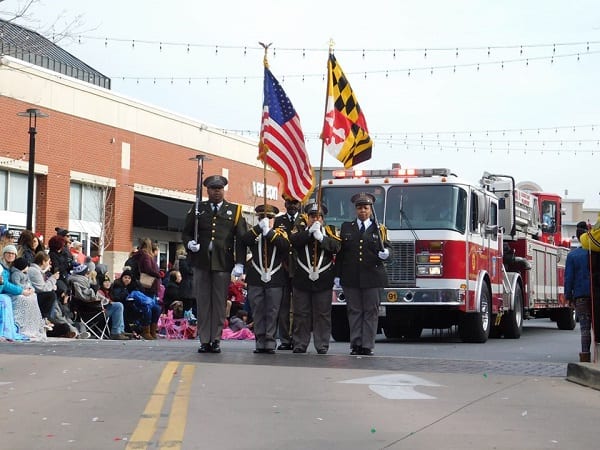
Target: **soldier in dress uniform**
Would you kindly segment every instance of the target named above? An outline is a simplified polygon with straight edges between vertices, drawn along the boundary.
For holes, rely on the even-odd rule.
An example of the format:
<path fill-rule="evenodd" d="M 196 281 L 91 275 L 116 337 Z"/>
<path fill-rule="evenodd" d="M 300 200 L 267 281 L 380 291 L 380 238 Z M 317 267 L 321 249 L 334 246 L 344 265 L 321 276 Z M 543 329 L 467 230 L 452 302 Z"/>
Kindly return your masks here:
<path fill-rule="evenodd" d="M 317 203 L 310 203 L 305 208 L 305 213 L 297 222 L 291 234 L 290 239 L 296 255 L 296 265 L 293 281 L 293 294 L 294 302 L 293 319 L 294 353 L 305 353 L 310 342 L 311 330 L 313 335 L 313 344 L 318 354 L 327 354 L 331 335 L 331 312 L 332 290 L 335 273 L 334 266 L 334 255 L 341 249 L 341 242 L 334 227 L 324 225 L 323 216 L 328 212 L 324 204 L 319 208 Z"/>
<path fill-rule="evenodd" d="M 294 263 L 295 261 L 293 248 L 291 246 L 288 260 L 284 265 L 284 270 L 286 270 L 288 277 L 288 281 L 284 287 L 278 322 L 278 336 L 281 344 L 276 348 L 279 350 L 292 350 L 293 344 L 291 316 L 290 314 L 293 309 L 292 290 L 292 279 L 294 271 Z M 275 217 L 274 228 L 282 227 L 287 233 L 289 238 L 295 222 L 298 218 L 300 209 L 300 202 L 284 193 L 283 198 L 285 202 L 286 213 Z"/>
<path fill-rule="evenodd" d="M 199 353 L 220 353 L 220 340 L 225 317 L 225 311 L 228 289 L 232 275 L 241 277 L 246 256 L 245 246 L 241 239 L 247 228 L 240 205 L 227 202 L 224 198 L 224 188 L 229 181 L 224 177 L 217 174 L 206 178 L 203 184 L 207 189 L 208 201 L 199 201 L 197 215 L 194 207 L 188 212 L 182 234 L 182 239 L 189 251 L 188 257 L 193 270 L 193 288 L 197 302 L 198 327 L 200 344 Z M 197 231 L 193 228 L 197 222 Z"/>
<path fill-rule="evenodd" d="M 341 239 L 341 249 L 336 258 L 336 272 L 338 276 L 334 281 L 335 287 L 342 287 L 346 298 L 351 342 L 351 355 L 373 355 L 374 346 L 378 323 L 379 289 L 387 286 L 388 282 L 387 273 L 383 262 L 388 259 L 390 255 L 389 244 L 385 227 L 376 223 L 373 215 L 374 195 L 367 193 L 360 193 L 353 196 L 350 201 L 355 204 L 357 219 L 350 222 L 344 222 L 341 227 L 340 235 Z"/>
<path fill-rule="evenodd" d="M 289 256 L 289 242 L 286 231 L 281 228 L 274 228 L 274 217 L 280 211 L 272 205 L 259 205 L 254 209 L 259 218 L 258 224 L 251 228 L 242 238 L 243 243 L 251 250 L 252 257 L 246 264 L 247 298 L 252 309 L 256 342 L 254 353 L 262 353 L 271 354 L 275 353 L 277 343 L 275 337 L 277 329 L 277 323 L 284 287 L 287 282 L 288 275 L 283 268 L 283 264 Z"/>

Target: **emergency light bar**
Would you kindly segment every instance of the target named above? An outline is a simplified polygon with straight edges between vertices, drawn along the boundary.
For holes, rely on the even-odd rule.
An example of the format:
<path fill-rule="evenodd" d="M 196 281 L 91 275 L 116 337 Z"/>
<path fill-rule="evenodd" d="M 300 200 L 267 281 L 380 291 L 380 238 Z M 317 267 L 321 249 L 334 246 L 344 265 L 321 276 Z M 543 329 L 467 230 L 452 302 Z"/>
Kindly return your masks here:
<path fill-rule="evenodd" d="M 363 170 L 359 169 L 339 170 L 335 170 L 332 172 L 332 176 L 337 179 L 350 178 L 373 178 L 390 177 L 394 178 L 401 177 L 431 177 L 436 176 L 447 177 L 451 175 L 451 170 L 446 168 L 407 169 L 397 168 L 386 170 Z"/>

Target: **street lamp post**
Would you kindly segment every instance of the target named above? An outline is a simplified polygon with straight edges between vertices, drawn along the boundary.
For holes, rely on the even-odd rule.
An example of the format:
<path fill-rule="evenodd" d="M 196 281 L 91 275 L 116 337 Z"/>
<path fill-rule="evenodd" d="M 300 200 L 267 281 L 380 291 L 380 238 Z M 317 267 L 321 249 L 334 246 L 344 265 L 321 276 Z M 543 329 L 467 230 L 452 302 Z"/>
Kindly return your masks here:
<path fill-rule="evenodd" d="M 23 117 L 29 117 L 29 155 L 28 178 L 27 207 L 26 229 L 33 231 L 34 186 L 35 176 L 35 142 L 37 132 L 36 127 L 38 117 L 43 118 L 48 117 L 48 114 L 46 114 L 37 109 L 31 108 L 24 112 L 20 112 L 16 115 Z"/>

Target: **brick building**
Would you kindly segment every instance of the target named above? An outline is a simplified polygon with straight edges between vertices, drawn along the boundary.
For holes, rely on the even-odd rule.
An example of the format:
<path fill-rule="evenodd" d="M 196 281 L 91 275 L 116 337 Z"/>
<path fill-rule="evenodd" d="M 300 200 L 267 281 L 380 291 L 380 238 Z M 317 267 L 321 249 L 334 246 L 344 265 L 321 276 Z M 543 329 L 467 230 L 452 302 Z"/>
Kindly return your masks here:
<path fill-rule="evenodd" d="M 26 227 L 26 205 L 28 181 L 29 120 L 16 114 L 34 107 L 47 114 L 48 118 L 38 118 L 36 130 L 33 231 L 41 232 L 47 241 L 57 226 L 67 228 L 75 238 L 82 241 L 87 254 L 99 254 L 112 273 L 119 271 L 139 237 L 149 237 L 159 243 L 161 267 L 173 260 L 175 247 L 179 242 L 185 214 L 195 203 L 198 170 L 197 155 L 205 155 L 211 159 L 204 162 L 204 175 L 222 174 L 232 182 L 227 186 L 226 199 L 241 204 L 248 221 L 253 222 L 253 209 L 263 198 L 263 164 L 255 158 L 258 153 L 256 141 L 222 131 L 210 125 L 151 106 L 108 90 L 110 80 L 77 60 L 47 41 L 45 46 L 37 46 L 35 59 L 25 52 L 9 51 L 3 44 L 0 62 L 0 223 L 17 233 Z M 277 174 L 269 170 L 267 174 L 267 198 L 280 206 Z M 66 63 L 51 62 L 54 57 L 70 60 Z M 25 29 L 37 39 L 44 38 Z"/>

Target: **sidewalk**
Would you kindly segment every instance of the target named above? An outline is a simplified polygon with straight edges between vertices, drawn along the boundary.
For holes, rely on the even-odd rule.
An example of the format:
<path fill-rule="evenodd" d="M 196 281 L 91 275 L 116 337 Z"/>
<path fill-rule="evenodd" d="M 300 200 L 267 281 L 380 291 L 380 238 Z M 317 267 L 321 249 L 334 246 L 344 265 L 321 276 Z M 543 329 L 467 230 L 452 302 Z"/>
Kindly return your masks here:
<path fill-rule="evenodd" d="M 579 384 L 590 387 L 597 390 L 600 390 L 600 365 L 598 361 L 594 363 L 569 363 L 567 367 L 567 380 Z M 596 344 L 596 355 L 598 355 L 600 344 Z"/>

